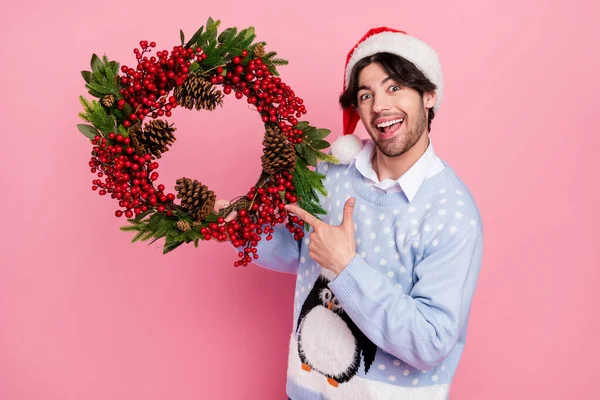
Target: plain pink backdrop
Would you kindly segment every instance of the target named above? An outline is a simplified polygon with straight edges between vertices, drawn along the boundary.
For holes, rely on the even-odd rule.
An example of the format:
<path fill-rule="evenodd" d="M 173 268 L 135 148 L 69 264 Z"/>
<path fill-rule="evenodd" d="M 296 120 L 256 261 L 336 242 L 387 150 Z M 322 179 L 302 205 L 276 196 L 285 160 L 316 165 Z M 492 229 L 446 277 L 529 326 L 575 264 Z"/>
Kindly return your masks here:
<path fill-rule="evenodd" d="M 198 250 L 187 245 L 164 257 L 159 245 L 129 244 L 131 235 L 118 231 L 123 222 L 113 217 L 114 203 L 90 191 L 92 177 L 87 166 L 91 144 L 77 131 L 78 96 L 85 93 L 79 70 L 87 69 L 93 51 L 129 65 L 134 63 L 133 49 L 141 39 L 155 40 L 162 49 L 178 44 L 180 27 L 188 37 L 211 16 L 222 20 L 222 27 L 255 25 L 259 37 L 291 64 L 280 69 L 283 77 L 306 102 L 310 123 L 333 130 L 332 140 L 342 127 L 338 101 L 346 52 L 369 28 L 384 25 L 404 30 L 427 41 L 440 52 L 446 81 L 445 101 L 435 119 L 432 135 L 437 152 L 457 170 L 475 195 L 483 215 L 486 245 L 483 268 L 471 315 L 467 347 L 452 388 L 452 399 L 584 399 L 597 392 L 600 352 L 599 272 L 600 256 L 597 231 L 600 221 L 598 102 L 600 61 L 597 52 L 600 7 L 593 1 L 388 1 L 336 4 L 324 1 L 134 2 L 101 1 L 2 2 L 0 16 L 2 139 L 0 163 L 2 226 L 0 293 L 0 400 L 43 400 L 283 399 L 288 337 L 291 328 L 294 278 L 253 267 L 233 269 L 234 253 L 228 245 L 204 242 Z M 173 115 L 179 134 L 175 146 L 161 161 L 161 182 L 171 186 L 180 175 L 197 177 L 225 199 L 239 195 L 252 184 L 260 169 L 261 122 L 245 105 L 228 96 L 223 110 L 201 114 L 180 110 Z"/>

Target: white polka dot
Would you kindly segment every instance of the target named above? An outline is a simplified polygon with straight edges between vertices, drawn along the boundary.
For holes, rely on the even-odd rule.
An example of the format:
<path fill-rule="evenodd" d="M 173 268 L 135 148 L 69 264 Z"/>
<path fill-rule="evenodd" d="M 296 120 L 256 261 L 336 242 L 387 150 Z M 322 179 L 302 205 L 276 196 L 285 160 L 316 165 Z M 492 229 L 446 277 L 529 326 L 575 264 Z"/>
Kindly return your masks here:
<path fill-rule="evenodd" d="M 306 270 L 305 274 L 308 278 L 309 274 L 309 270 Z"/>
<path fill-rule="evenodd" d="M 418 219 L 412 219 L 410 223 L 413 225 L 417 225 L 419 221 Z"/>
<path fill-rule="evenodd" d="M 331 211 L 332 207 L 330 203 L 328 206 L 328 211 Z"/>
<path fill-rule="evenodd" d="M 356 231 L 358 228 L 358 226 L 355 222 L 354 224 L 354 230 Z"/>
<path fill-rule="evenodd" d="M 306 259 L 303 255 L 301 258 L 301 262 L 303 265 L 306 261 Z"/>
<path fill-rule="evenodd" d="M 340 200 L 337 200 L 335 204 L 336 206 L 340 206 Z"/>
<path fill-rule="evenodd" d="M 440 242 L 436 239 L 435 239 L 431 242 L 434 247 L 437 247 L 439 243 Z"/>
<path fill-rule="evenodd" d="M 406 273 L 407 270 L 406 267 L 402 266 L 400 268 L 400 272 L 402 273 Z"/>
<path fill-rule="evenodd" d="M 330 178 L 328 176 L 326 179 L 327 184 L 328 183 L 330 182 Z"/>
<path fill-rule="evenodd" d="M 301 293 L 304 293 L 305 291 L 305 289 L 302 285 L 301 289 Z"/>
<path fill-rule="evenodd" d="M 356 239 L 357 246 L 358 244 L 359 246 L 362 242 L 362 239 L 360 238 Z"/>
<path fill-rule="evenodd" d="M 309 245 L 310 241 L 308 238 L 305 238 L 304 243 L 307 245 Z"/>
<path fill-rule="evenodd" d="M 397 252 L 394 256 L 395 259 L 398 260 L 400 259 L 400 256 Z"/>
<path fill-rule="evenodd" d="M 444 363 L 442 366 L 442 370 L 444 370 L 445 372 L 446 368 L 445 364 Z"/>
<path fill-rule="evenodd" d="M 443 230 L 444 226 L 443 222 L 442 224 L 438 224 L 436 228 L 439 232 L 440 231 Z"/>
<path fill-rule="evenodd" d="M 349 175 L 349 171 L 346 169 L 344 172 L 344 174 L 345 176 Z"/>
<path fill-rule="evenodd" d="M 390 240 L 389 242 L 388 240 L 388 245 L 389 247 L 393 247 L 395 246 L 395 242 L 394 240 Z"/>
<path fill-rule="evenodd" d="M 456 194 L 459 195 L 463 195 L 464 193 L 462 191 L 458 190 L 456 190 Z"/>
<path fill-rule="evenodd" d="M 381 251 L 381 247 L 379 246 L 375 246 L 374 250 L 375 252 L 379 252 Z"/>
<path fill-rule="evenodd" d="M 336 172 L 335 177 L 338 178 L 339 178 L 340 174 L 339 172 Z"/>
<path fill-rule="evenodd" d="M 385 227 L 383 230 L 383 231 L 385 234 L 389 234 L 391 230 L 391 228 L 389 227 Z"/>
<path fill-rule="evenodd" d="M 446 214 L 446 210 L 444 209 L 442 209 L 438 211 L 439 216 L 440 215 L 444 215 Z"/>
<path fill-rule="evenodd" d="M 365 210 L 366 212 L 366 206 L 364 205 L 360 205 L 359 209 L 364 212 Z"/>
<path fill-rule="evenodd" d="M 396 381 L 396 376 L 392 375 L 391 375 L 387 378 L 392 382 Z"/>
<path fill-rule="evenodd" d="M 414 385 L 417 385 L 419 381 L 419 380 L 418 378 L 414 378 L 412 381 L 413 386 Z"/>
<path fill-rule="evenodd" d="M 338 184 L 335 188 L 335 191 L 336 193 L 339 192 L 340 188 Z"/>
<path fill-rule="evenodd" d="M 429 232 L 431 230 L 431 226 L 427 224 L 427 225 L 424 226 L 424 230 L 425 232 Z"/>
<path fill-rule="evenodd" d="M 477 224 L 475 220 L 470 220 L 470 224 L 473 226 L 477 226 L 475 225 Z"/>
<path fill-rule="evenodd" d="M 414 248 L 418 248 L 420 244 L 418 241 L 413 241 L 412 246 Z"/>
<path fill-rule="evenodd" d="M 360 253 L 361 257 L 364 258 L 366 257 L 366 251 L 365 253 L 364 251 Z"/>
<path fill-rule="evenodd" d="M 411 213 L 415 212 L 416 211 L 416 207 L 412 206 L 411 205 L 408 209 L 408 212 Z"/>
<path fill-rule="evenodd" d="M 343 220 L 343 216 L 342 214 L 338 214 L 337 218 L 339 219 L 337 220 L 341 222 Z"/>
<path fill-rule="evenodd" d="M 395 225 L 396 227 L 400 227 L 402 225 L 401 221 L 397 221 Z"/>
<path fill-rule="evenodd" d="M 424 374 L 428 372 L 428 370 L 422 370 L 422 374 L 423 372 Z"/>
<path fill-rule="evenodd" d="M 442 204 L 444 204 L 448 201 L 447 198 L 442 198 L 439 203 Z"/>
<path fill-rule="evenodd" d="M 465 203 L 463 202 L 465 201 L 459 200 L 456 202 L 456 205 L 460 206 L 464 206 Z"/>
<path fill-rule="evenodd" d="M 433 375 L 432 378 L 431 378 L 433 382 L 437 382 L 438 380 L 438 375 Z"/>
<path fill-rule="evenodd" d="M 431 205 L 433 204 L 429 203 L 427 205 L 426 203 L 425 209 L 428 210 L 433 206 Z"/>
<path fill-rule="evenodd" d="M 449 232 L 452 234 L 456 233 L 457 229 L 456 226 L 452 226 L 449 228 Z"/>
<path fill-rule="evenodd" d="M 378 218 L 379 218 L 379 220 L 383 221 L 385 218 L 385 214 L 383 213 L 381 213 Z"/>
<path fill-rule="evenodd" d="M 350 186 L 350 182 L 346 182 L 344 185 L 344 188 L 348 188 Z"/>
<path fill-rule="evenodd" d="M 303 278 L 301 274 L 298 274 L 297 277 L 297 281 L 302 281 Z"/>
<path fill-rule="evenodd" d="M 445 189 L 440 189 L 439 192 L 439 194 L 443 194 L 447 192 L 447 190 Z"/>
<path fill-rule="evenodd" d="M 375 239 L 376 237 L 376 233 L 373 232 L 369 235 L 370 239 Z"/>
<path fill-rule="evenodd" d="M 400 211 L 399 209 L 395 209 L 392 211 L 393 215 L 397 215 Z"/>
<path fill-rule="evenodd" d="M 397 240 L 400 241 L 404 241 L 405 237 L 406 237 L 405 233 L 401 233 L 397 235 Z"/>
<path fill-rule="evenodd" d="M 395 366 L 399 366 L 401 365 L 401 361 L 397 359 L 396 358 L 393 362 L 393 363 Z"/>
<path fill-rule="evenodd" d="M 387 367 L 383 364 L 379 364 L 378 367 L 379 370 L 385 370 L 386 368 Z"/>
<path fill-rule="evenodd" d="M 417 236 L 419 232 L 416 230 L 414 230 L 411 234 L 412 238 L 413 237 Z"/>
<path fill-rule="evenodd" d="M 461 212 L 456 212 L 455 214 L 455 218 L 460 219 L 464 216 L 463 215 Z"/>
<path fill-rule="evenodd" d="M 329 224 L 332 225 L 333 225 L 333 220 L 331 217 L 329 220 Z"/>
<path fill-rule="evenodd" d="M 393 278 L 395 275 L 396 274 L 392 271 L 389 271 L 387 274 L 388 277 Z"/>
<path fill-rule="evenodd" d="M 404 370 L 403 374 L 404 376 L 408 376 L 410 373 L 411 372 L 407 369 L 405 370 Z"/>
<path fill-rule="evenodd" d="M 402 254 L 407 254 L 408 252 L 408 247 L 403 247 L 402 250 Z"/>
<path fill-rule="evenodd" d="M 365 219 L 364 223 L 368 226 L 371 225 L 372 222 L 371 219 Z"/>
<path fill-rule="evenodd" d="M 295 293 L 295 297 L 298 297 L 299 296 L 299 292 L 297 290 Z"/>
<path fill-rule="evenodd" d="M 385 259 L 381 259 L 380 261 L 380 265 L 384 266 L 387 265 L 387 260 Z"/>

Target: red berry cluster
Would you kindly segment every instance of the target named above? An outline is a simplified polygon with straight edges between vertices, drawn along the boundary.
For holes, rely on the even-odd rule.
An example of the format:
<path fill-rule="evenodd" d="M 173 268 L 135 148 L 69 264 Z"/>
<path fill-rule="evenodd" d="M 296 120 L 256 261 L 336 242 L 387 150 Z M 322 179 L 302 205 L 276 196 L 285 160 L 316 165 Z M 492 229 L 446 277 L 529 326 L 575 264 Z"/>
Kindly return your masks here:
<path fill-rule="evenodd" d="M 296 202 L 297 198 L 293 193 L 295 189 L 292 183 L 293 175 L 287 171 L 283 171 L 282 176 L 275 176 L 275 182 L 269 182 L 268 186 L 256 188 L 252 186 L 246 196 L 251 202 L 251 206 L 247 209 L 240 210 L 237 217 L 233 221 L 225 222 L 224 218 L 219 218 L 216 223 L 211 223 L 206 227 L 201 228 L 201 232 L 206 240 L 214 238 L 220 241 L 230 240 L 235 247 L 245 246 L 244 251 L 237 253 L 240 259 L 234 262 L 234 266 L 246 266 L 254 259 L 258 259 L 257 246 L 262 234 L 267 234 L 266 240 L 271 240 L 274 226 L 279 223 L 284 223 L 287 216 L 289 221 L 286 226 L 290 232 L 294 233 L 294 239 L 299 240 L 305 236 L 302 229 L 304 222 L 295 216 L 290 216 L 285 209 L 285 204 Z M 286 201 L 282 201 L 281 194 Z"/>
<path fill-rule="evenodd" d="M 120 134 L 109 133 L 108 138 L 115 144 L 110 144 L 108 140 L 97 135 L 92 141 L 93 147 L 91 159 L 89 163 L 92 173 L 96 173 L 99 179 L 93 181 L 92 191 L 99 190 L 100 195 L 111 194 L 111 198 L 119 200 L 119 206 L 126 210 L 115 210 L 116 217 L 125 216 L 129 218 L 147 211 L 150 207 L 155 208 L 160 212 L 166 212 L 168 216 L 172 215 L 173 202 L 175 195 L 171 193 L 164 194 L 165 185 L 158 185 L 158 189 L 154 188 L 152 182 L 158 180 L 158 172 L 154 171 L 159 167 L 158 162 L 151 162 L 151 154 L 139 155 L 135 154 L 134 148 L 130 146 L 130 139 Z"/>
<path fill-rule="evenodd" d="M 153 42 L 140 41 L 141 52 L 139 48 L 133 49 L 139 64 L 136 69 L 122 65 L 121 70 L 124 75 L 119 78 L 123 87 L 120 92 L 123 97 L 118 103 L 118 107 L 121 111 L 127 102 L 134 110 L 123 123 L 124 127 L 129 127 L 138 120 L 142 120 L 148 115 L 155 118 L 165 115 L 171 117 L 171 110 L 177 106 L 175 96 L 170 96 L 167 103 L 166 95 L 175 87 L 183 84 L 189 72 L 191 61 L 195 56 L 199 62 L 207 57 L 201 48 L 191 49 L 186 49 L 181 46 L 175 46 L 170 55 L 167 50 L 157 52 L 155 56 L 149 58 L 144 55 L 157 45 Z"/>
<path fill-rule="evenodd" d="M 251 59 L 246 66 L 242 63 L 243 58 L 249 54 L 245 49 L 240 56 L 234 56 L 231 63 L 226 66 L 226 70 L 221 67 L 217 68 L 216 73 L 211 79 L 212 84 L 223 84 L 223 93 L 228 94 L 235 93 L 236 99 L 241 99 L 246 95 L 248 103 L 256 106 L 256 110 L 260 113 L 263 122 L 278 123 L 280 128 L 288 137 L 291 143 L 301 143 L 303 131 L 294 128 L 298 123 L 297 119 L 307 112 L 302 99 L 295 96 L 293 90 L 278 77 L 273 77 L 267 65 L 259 58 Z"/>

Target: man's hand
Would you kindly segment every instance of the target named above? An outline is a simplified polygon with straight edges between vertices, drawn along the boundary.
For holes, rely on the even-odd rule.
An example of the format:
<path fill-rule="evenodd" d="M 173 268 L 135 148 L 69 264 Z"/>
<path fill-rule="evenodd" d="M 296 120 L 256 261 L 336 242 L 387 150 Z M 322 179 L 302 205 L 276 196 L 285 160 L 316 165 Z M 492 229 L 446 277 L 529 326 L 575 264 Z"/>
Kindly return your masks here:
<path fill-rule="evenodd" d="M 295 214 L 313 227 L 313 231 L 309 237 L 310 241 L 309 246 L 309 256 L 316 262 L 322 266 L 332 271 L 337 275 L 343 270 L 356 255 L 356 244 L 354 234 L 353 212 L 355 203 L 355 198 L 350 198 L 345 202 L 342 224 L 338 226 L 332 226 L 321 221 L 295 204 L 286 205 L 286 209 L 290 212 Z"/>

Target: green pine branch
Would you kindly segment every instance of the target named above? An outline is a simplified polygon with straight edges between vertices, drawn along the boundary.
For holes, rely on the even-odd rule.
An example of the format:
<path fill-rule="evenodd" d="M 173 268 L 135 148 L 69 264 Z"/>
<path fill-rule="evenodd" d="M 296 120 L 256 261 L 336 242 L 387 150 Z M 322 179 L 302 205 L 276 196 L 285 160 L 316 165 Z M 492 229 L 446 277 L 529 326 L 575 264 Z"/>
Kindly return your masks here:
<path fill-rule="evenodd" d="M 116 121 L 114 116 L 108 114 L 107 110 L 96 100 L 88 101 L 82 96 L 80 96 L 80 102 L 84 108 L 84 112 L 80 113 L 80 117 L 84 120 L 90 123 L 101 132 L 107 135 L 111 132 L 114 132 L 116 127 Z"/>

